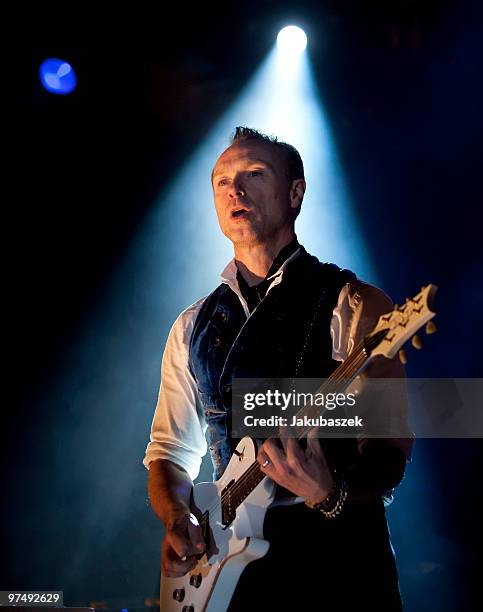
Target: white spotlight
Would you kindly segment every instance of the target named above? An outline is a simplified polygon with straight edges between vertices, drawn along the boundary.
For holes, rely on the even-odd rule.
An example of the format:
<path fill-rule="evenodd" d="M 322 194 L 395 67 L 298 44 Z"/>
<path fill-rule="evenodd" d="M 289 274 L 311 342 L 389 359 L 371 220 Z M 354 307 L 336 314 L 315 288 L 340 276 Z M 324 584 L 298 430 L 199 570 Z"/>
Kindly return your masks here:
<path fill-rule="evenodd" d="M 279 50 L 284 53 L 297 55 L 303 53 L 307 44 L 307 37 L 304 31 L 300 28 L 296 26 L 287 26 L 280 31 L 277 37 L 277 43 Z"/>

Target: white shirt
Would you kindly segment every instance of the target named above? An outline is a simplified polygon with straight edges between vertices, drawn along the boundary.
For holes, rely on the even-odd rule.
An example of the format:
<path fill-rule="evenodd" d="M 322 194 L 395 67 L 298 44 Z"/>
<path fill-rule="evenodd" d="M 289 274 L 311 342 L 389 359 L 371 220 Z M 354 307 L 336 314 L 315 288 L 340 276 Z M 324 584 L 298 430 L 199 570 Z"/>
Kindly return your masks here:
<path fill-rule="evenodd" d="M 195 321 L 206 297 L 192 304 L 178 316 L 169 333 L 162 360 L 160 389 L 151 429 L 150 438 L 143 462 L 147 469 L 155 459 L 168 459 L 184 468 L 193 480 L 198 476 L 202 459 L 208 450 L 205 437 L 206 427 L 202 405 L 198 396 L 196 384 L 189 367 L 189 347 Z M 355 278 L 341 289 L 336 306 L 333 310 L 330 328 L 332 340 L 332 358 L 338 361 L 344 361 L 354 348 L 375 326 L 380 315 L 391 311 L 393 307 L 392 301 L 381 289 Z M 251 315 L 237 282 L 237 268 L 234 258 L 222 272 L 221 279 L 237 294 L 247 318 Z M 398 378 L 404 375 L 404 370 L 398 360 L 383 360 L 378 362 L 376 375 Z M 298 249 L 282 265 L 277 272 L 270 277 L 272 281 L 266 293 L 282 281 L 285 265 L 300 254 Z M 410 442 L 406 439 L 387 440 L 410 456 Z"/>

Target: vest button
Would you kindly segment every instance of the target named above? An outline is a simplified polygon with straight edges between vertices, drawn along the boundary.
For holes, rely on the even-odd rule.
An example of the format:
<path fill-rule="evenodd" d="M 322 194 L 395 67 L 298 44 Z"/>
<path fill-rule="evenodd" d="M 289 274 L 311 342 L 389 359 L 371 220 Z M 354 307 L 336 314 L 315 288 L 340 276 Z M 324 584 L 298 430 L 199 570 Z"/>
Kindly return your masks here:
<path fill-rule="evenodd" d="M 215 347 L 219 347 L 221 343 L 221 339 L 219 337 L 215 337 L 213 340 L 213 344 Z"/>
<path fill-rule="evenodd" d="M 223 311 L 220 315 L 220 318 L 222 322 L 226 322 L 228 318 L 228 317 L 227 313 Z"/>
<path fill-rule="evenodd" d="M 231 394 L 232 388 L 232 386 L 230 385 L 224 385 L 222 389 L 222 391 L 224 395 L 228 395 Z"/>

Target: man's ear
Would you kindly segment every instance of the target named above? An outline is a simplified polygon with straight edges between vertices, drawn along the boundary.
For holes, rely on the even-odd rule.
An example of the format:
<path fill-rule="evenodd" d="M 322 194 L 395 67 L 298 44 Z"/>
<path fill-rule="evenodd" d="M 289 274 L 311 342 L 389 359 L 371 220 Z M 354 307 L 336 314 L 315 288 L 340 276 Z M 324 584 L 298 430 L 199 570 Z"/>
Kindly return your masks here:
<path fill-rule="evenodd" d="M 290 194 L 290 202 L 291 208 L 297 209 L 301 206 L 304 195 L 306 188 L 306 183 L 304 179 L 295 179 L 292 183 Z"/>

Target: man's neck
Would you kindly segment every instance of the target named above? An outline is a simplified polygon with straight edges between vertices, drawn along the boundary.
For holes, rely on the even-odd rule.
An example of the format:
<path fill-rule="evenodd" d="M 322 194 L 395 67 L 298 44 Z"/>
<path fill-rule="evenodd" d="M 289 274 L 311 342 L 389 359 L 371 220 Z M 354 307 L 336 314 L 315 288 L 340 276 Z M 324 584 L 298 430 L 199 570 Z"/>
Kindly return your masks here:
<path fill-rule="evenodd" d="M 261 282 L 266 276 L 273 262 L 281 250 L 296 238 L 295 233 L 291 233 L 272 241 L 250 245 L 234 245 L 236 263 L 239 271 L 249 286 L 255 285 Z"/>

